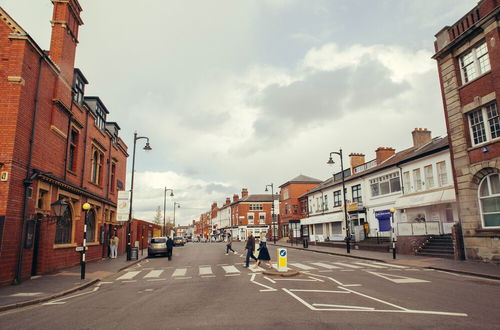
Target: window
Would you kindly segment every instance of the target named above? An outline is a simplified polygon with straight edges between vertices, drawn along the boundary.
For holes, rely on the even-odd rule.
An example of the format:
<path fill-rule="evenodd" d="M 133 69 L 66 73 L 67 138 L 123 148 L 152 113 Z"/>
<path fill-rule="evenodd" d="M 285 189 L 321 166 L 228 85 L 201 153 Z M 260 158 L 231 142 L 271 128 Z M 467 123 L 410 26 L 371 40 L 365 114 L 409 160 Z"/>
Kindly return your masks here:
<path fill-rule="evenodd" d="M 360 203 L 362 202 L 361 189 L 361 185 L 359 184 L 352 187 L 352 201 L 356 203 Z"/>
<path fill-rule="evenodd" d="M 421 178 L 420 169 L 419 168 L 413 170 L 413 175 L 414 187 L 415 191 L 421 191 L 422 189 L 422 182 Z"/>
<path fill-rule="evenodd" d="M 399 175 L 399 172 L 394 172 L 389 174 L 381 176 L 377 178 L 370 180 L 370 188 L 372 197 L 393 193 L 401 191 L 401 187 Z"/>
<path fill-rule="evenodd" d="M 448 180 L 447 173 L 446 165 L 444 161 L 436 163 L 438 176 L 439 186 L 444 186 L 448 184 Z"/>
<path fill-rule="evenodd" d="M 254 222 L 254 214 L 252 213 L 248 213 L 247 215 L 248 221 L 249 226 L 251 223 L 253 226 Z"/>
<path fill-rule="evenodd" d="M 342 205 L 341 198 L 341 191 L 339 190 L 340 191 L 335 191 L 334 194 L 334 207 L 338 207 Z"/>
<path fill-rule="evenodd" d="M 324 209 L 327 210 L 328 210 L 328 199 L 326 194 L 324 197 Z"/>
<path fill-rule="evenodd" d="M 67 244 L 71 243 L 72 237 L 72 216 L 71 211 L 69 206 L 63 215 L 63 216 L 57 218 L 56 225 L 55 244 Z"/>
<path fill-rule="evenodd" d="M 91 182 L 95 184 L 101 185 L 102 183 L 102 171 L 103 167 L 104 157 L 103 153 L 98 150 L 94 148 L 93 149 L 91 164 Z"/>
<path fill-rule="evenodd" d="M 293 209 L 293 214 L 298 214 L 298 206 L 296 205 L 292 205 Z"/>
<path fill-rule="evenodd" d="M 498 174 L 492 174 L 485 177 L 481 182 L 479 188 L 479 201 L 483 228 L 500 228 L 500 178 Z"/>
<path fill-rule="evenodd" d="M 116 178 L 116 164 L 114 163 L 112 163 L 111 168 L 111 178 L 110 191 L 113 195 L 114 194 L 116 186 L 115 184 Z"/>
<path fill-rule="evenodd" d="M 405 193 L 410 193 L 411 191 L 410 174 L 408 171 L 403 173 L 403 182 Z"/>
<path fill-rule="evenodd" d="M 469 114 L 470 133 L 472 138 L 472 145 L 476 145 L 500 137 L 500 121 L 497 107 L 496 103 L 491 103 L 483 107 L 470 113 Z M 487 124 L 485 124 L 484 118 L 487 118 Z"/>
<path fill-rule="evenodd" d="M 74 102 L 81 106 L 83 102 L 84 96 L 84 90 L 85 84 L 83 80 L 79 75 L 75 75 L 75 79 L 73 89 L 73 98 Z"/>
<path fill-rule="evenodd" d="M 434 187 L 434 183 L 433 170 L 432 165 L 427 165 L 429 166 L 425 166 L 424 169 L 425 181 L 426 189 L 430 189 Z"/>
<path fill-rule="evenodd" d="M 265 223 L 265 213 L 261 213 L 263 212 L 259 213 L 259 223 Z"/>
<path fill-rule="evenodd" d="M 250 205 L 249 209 L 252 210 L 258 211 L 259 210 L 263 210 L 263 204 L 250 204 Z"/>
<path fill-rule="evenodd" d="M 68 166 L 68 170 L 75 172 L 76 170 L 77 158 L 78 152 L 77 154 L 79 132 L 75 129 L 71 129 L 70 135 L 69 148 Z"/>
<path fill-rule="evenodd" d="M 96 215 L 95 211 L 92 209 L 88 211 L 87 218 L 87 230 L 86 232 L 87 242 L 94 242 L 95 240 L 96 219 Z"/>
<path fill-rule="evenodd" d="M 316 211 L 320 211 L 322 207 L 322 202 L 321 202 L 319 197 L 317 197 L 316 200 Z"/>
<path fill-rule="evenodd" d="M 39 189 L 37 204 L 37 208 L 43 210 L 49 209 L 49 200 L 48 198 L 50 197 L 47 191 L 43 189 Z"/>
<path fill-rule="evenodd" d="M 283 199 L 289 199 L 289 193 L 288 188 L 285 188 L 283 191 Z"/>
<path fill-rule="evenodd" d="M 104 130 L 105 126 L 106 117 L 104 109 L 97 103 L 96 106 L 96 117 L 95 122 L 96 126 L 102 130 Z"/>
<path fill-rule="evenodd" d="M 468 52 L 459 58 L 460 63 L 462 78 L 463 82 L 466 83 L 478 77 L 486 72 L 490 70 L 490 64 L 486 42 L 483 42 L 482 44 L 472 49 Z"/>

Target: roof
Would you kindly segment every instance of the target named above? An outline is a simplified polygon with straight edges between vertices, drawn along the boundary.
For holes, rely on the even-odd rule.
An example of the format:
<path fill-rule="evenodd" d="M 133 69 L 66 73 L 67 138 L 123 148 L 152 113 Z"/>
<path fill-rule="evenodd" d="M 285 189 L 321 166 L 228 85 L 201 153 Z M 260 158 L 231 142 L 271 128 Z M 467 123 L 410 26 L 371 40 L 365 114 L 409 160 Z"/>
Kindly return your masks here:
<path fill-rule="evenodd" d="M 279 186 L 280 188 L 286 185 L 293 183 L 321 183 L 322 181 L 318 179 L 307 176 L 300 174 L 300 175 L 290 180 Z"/>
<path fill-rule="evenodd" d="M 271 202 L 273 199 L 271 195 L 272 194 L 251 194 L 253 195 L 248 195 L 243 198 L 239 199 L 238 203 L 239 202 Z M 274 196 L 274 200 L 276 200 L 280 197 L 278 196 Z"/>
<path fill-rule="evenodd" d="M 348 182 L 356 179 L 388 168 L 406 163 L 449 148 L 448 137 L 444 136 L 445 137 L 437 137 L 433 139 L 428 143 L 419 147 L 411 147 L 396 153 L 391 157 L 374 167 L 369 169 L 344 178 L 345 182 Z M 342 182 L 341 178 L 336 180 L 332 177 L 324 181 L 316 187 L 299 197 L 299 198 L 336 185 Z"/>

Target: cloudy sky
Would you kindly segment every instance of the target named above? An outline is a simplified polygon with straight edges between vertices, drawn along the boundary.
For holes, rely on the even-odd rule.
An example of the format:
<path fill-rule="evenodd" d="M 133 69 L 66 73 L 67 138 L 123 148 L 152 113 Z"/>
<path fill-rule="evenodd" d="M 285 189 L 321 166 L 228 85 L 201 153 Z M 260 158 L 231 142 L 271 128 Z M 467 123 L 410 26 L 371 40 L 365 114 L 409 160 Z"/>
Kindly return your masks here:
<path fill-rule="evenodd" d="M 153 150 L 147 153 L 138 147 L 134 193 L 134 210 L 136 217 L 151 221 L 158 206 L 163 207 L 163 188 L 174 188 L 175 200 L 182 205 L 176 212 L 176 223 L 187 223 L 209 208 L 213 201 L 222 202 L 245 187 L 252 193 L 264 193 L 265 184 L 274 183 L 275 187 L 300 174 L 325 179 L 339 169 L 326 164 L 329 153 L 343 147 L 344 153 L 361 152 L 370 160 L 378 146 L 391 146 L 399 150 L 410 147 L 413 127 L 427 127 L 435 137 L 446 134 L 436 66 L 432 59 L 434 35 L 444 26 L 452 24 L 477 4 L 478 0 L 200 0 L 151 0 L 147 1 L 115 0 L 80 0 L 83 9 L 76 63 L 89 80 L 86 95 L 99 95 L 110 111 L 109 120 L 118 122 L 122 129 L 120 135 L 132 150 L 134 131 L 149 137 Z M 0 5 L 45 49 L 49 48 L 52 3 L 48 0 L 0 0 Z M 168 197 L 167 216 L 172 216 L 173 199 Z"/>

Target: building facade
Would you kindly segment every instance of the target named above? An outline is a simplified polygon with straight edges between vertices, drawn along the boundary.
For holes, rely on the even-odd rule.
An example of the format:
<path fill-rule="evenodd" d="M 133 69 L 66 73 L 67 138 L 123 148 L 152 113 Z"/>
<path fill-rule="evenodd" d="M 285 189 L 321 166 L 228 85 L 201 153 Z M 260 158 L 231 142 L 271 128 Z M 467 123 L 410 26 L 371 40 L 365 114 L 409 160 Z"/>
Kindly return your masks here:
<path fill-rule="evenodd" d="M 436 34 L 434 58 L 437 62 L 441 90 L 449 139 L 455 186 L 459 209 L 459 215 L 466 258 L 500 262 L 500 191 L 498 187 L 500 168 L 500 120 L 498 110 L 498 101 L 500 93 L 500 28 L 499 24 L 500 4 L 499 0 L 482 0 L 470 11 L 451 26 L 446 26 Z"/>
<path fill-rule="evenodd" d="M 84 224 L 87 220 L 87 260 L 99 259 L 108 255 L 108 238 L 113 232 L 118 235 L 122 243 L 126 241 L 124 228 L 116 221 L 116 204 L 118 191 L 124 189 L 126 170 L 127 147 L 118 135 L 120 128 L 116 123 L 107 121 L 108 111 L 99 97 L 85 97 L 85 86 L 88 82 L 80 70 L 74 68 L 79 26 L 83 24 L 79 14 L 82 10 L 77 0 L 53 1 L 52 33 L 50 51 L 45 51 L 0 7 L 0 89 L 2 97 L 0 101 L 0 170 L 2 174 L 0 184 L 0 286 L 26 279 L 31 275 L 47 273 L 78 264 L 81 256 L 74 248 L 82 245 Z M 89 203 L 91 208 L 86 214 L 82 209 L 83 203 Z"/>

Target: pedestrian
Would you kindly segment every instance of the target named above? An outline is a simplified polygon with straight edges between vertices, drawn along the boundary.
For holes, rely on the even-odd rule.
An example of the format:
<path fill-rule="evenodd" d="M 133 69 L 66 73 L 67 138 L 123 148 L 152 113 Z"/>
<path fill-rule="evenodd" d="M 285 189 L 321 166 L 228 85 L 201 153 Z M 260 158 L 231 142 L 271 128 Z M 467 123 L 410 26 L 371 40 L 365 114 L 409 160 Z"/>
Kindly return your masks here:
<path fill-rule="evenodd" d="M 119 238 L 114 233 L 110 239 L 110 248 L 111 252 L 110 254 L 110 258 L 115 258 L 117 257 L 117 253 L 119 242 Z"/>
<path fill-rule="evenodd" d="M 174 243 L 172 237 L 168 237 L 166 244 L 167 248 L 167 254 L 168 260 L 171 260 L 172 258 Z"/>
<path fill-rule="evenodd" d="M 232 235 L 229 233 L 227 237 L 226 248 L 226 255 L 228 255 L 230 250 L 235 254 L 237 254 L 237 252 L 232 249 Z"/>
<path fill-rule="evenodd" d="M 260 235 L 259 250 L 258 248 L 259 253 L 257 259 L 258 259 L 256 265 L 255 264 L 254 268 L 258 268 L 262 261 L 263 262 L 267 263 L 267 264 L 269 268 L 273 268 L 272 264 L 270 260 L 271 260 L 267 246 L 266 240 L 265 233 L 261 233 Z"/>
<path fill-rule="evenodd" d="M 255 259 L 253 260 L 258 261 L 258 259 L 253 255 L 255 247 L 255 239 L 252 234 L 252 232 L 249 232 L 248 237 L 245 248 L 247 250 L 246 259 L 246 265 L 243 267 L 248 268 L 249 266 L 249 264 L 250 258 Z"/>

